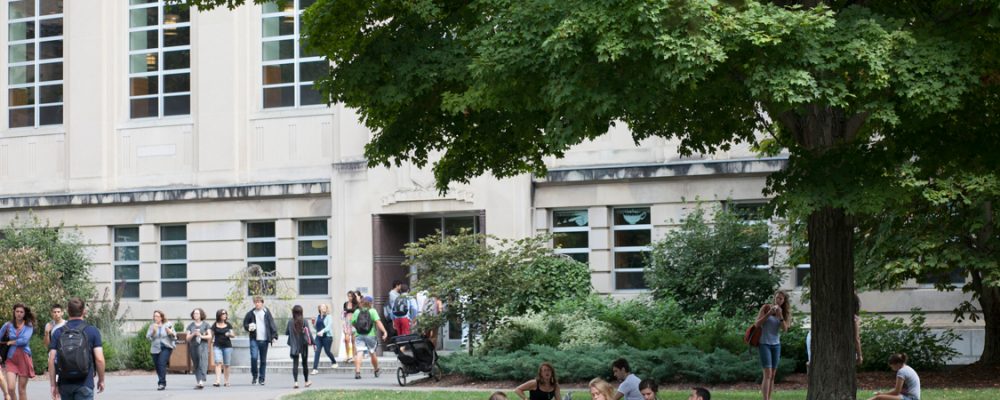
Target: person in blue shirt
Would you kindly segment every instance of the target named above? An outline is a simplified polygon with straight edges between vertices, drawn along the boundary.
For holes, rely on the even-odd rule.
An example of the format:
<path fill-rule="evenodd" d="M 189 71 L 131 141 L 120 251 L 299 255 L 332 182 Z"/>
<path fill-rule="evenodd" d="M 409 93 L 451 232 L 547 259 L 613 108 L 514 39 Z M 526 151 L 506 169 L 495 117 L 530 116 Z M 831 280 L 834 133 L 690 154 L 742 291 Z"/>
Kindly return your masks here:
<path fill-rule="evenodd" d="M 51 386 L 51 395 L 62 400 L 93 400 L 95 389 L 98 394 L 105 390 L 105 360 L 102 346 L 101 333 L 96 327 L 88 325 L 83 330 L 92 349 L 93 364 L 85 378 L 71 379 L 65 376 L 59 375 L 57 380 L 56 374 L 48 374 Z M 50 371 L 56 371 L 57 362 L 56 357 L 62 333 L 67 329 L 76 329 L 85 324 L 84 318 L 85 314 L 85 302 L 79 298 L 71 298 L 66 306 L 69 319 L 63 327 L 57 329 L 53 332 L 48 357 L 48 367 Z M 95 386 L 94 378 L 95 371 L 98 378 Z"/>
<path fill-rule="evenodd" d="M 8 337 L 7 345 L 9 346 L 6 356 L 6 381 L 8 382 L 11 399 L 26 399 L 28 380 L 35 377 L 35 373 L 31 356 L 30 342 L 35 324 L 35 318 L 30 308 L 20 303 L 13 305 L 13 318 L 0 328 L 0 337 Z"/>
<path fill-rule="evenodd" d="M 321 352 L 324 352 L 330 360 L 333 367 L 336 367 L 336 361 L 331 351 L 333 339 L 332 327 L 332 320 L 328 304 L 320 304 L 318 307 L 318 314 L 315 319 L 311 319 L 315 334 L 315 352 L 312 373 L 314 375 L 318 374 L 318 364 L 321 356 Z"/>

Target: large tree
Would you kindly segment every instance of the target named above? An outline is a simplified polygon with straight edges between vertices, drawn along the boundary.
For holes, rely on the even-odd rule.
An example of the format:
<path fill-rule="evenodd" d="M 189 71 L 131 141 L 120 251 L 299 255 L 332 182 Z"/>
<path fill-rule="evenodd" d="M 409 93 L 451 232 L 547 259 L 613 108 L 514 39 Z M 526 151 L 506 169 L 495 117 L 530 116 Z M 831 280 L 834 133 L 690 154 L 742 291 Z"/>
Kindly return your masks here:
<path fill-rule="evenodd" d="M 980 78 L 993 66 L 984 61 L 984 32 L 991 34 L 1000 1 L 878 1 L 530 0 L 434 1 L 317 0 L 306 14 L 304 30 L 308 43 L 334 63 L 328 78 L 319 82 L 331 100 L 355 108 L 375 135 L 365 150 L 370 165 L 433 162 L 439 190 L 488 172 L 501 178 L 527 172 L 544 173 L 546 156 L 561 156 L 570 146 L 605 134 L 613 123 L 626 123 L 637 141 L 652 136 L 679 139 L 681 153 L 708 153 L 767 135 L 790 152 L 789 168 L 770 182 L 782 205 L 807 210 L 815 352 L 809 388 L 810 399 L 847 399 L 855 396 L 850 303 L 854 292 L 853 235 L 856 206 L 872 206 L 858 189 L 880 184 L 875 173 L 895 156 L 927 150 L 925 146 L 961 134 L 950 118 L 986 81 Z M 241 5 L 245 0 L 188 0 L 205 7 Z M 947 128 L 932 133 L 929 121 L 938 121 Z M 982 151 L 962 145 L 954 154 Z M 984 156 L 983 165 L 996 161 Z"/>

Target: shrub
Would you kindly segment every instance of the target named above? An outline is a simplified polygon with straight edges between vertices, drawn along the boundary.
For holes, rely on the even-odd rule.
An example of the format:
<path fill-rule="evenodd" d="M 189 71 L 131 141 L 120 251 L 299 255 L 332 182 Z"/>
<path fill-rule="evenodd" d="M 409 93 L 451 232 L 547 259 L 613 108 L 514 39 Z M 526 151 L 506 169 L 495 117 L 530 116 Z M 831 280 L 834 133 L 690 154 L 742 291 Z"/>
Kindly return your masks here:
<path fill-rule="evenodd" d="M 131 339 L 131 353 L 129 363 L 129 368 L 133 369 L 152 370 L 155 368 L 150 354 L 151 341 L 146 338 L 146 333 L 150 325 L 147 321 Z"/>
<path fill-rule="evenodd" d="M 32 354 L 32 360 L 35 371 L 37 375 L 42 375 L 48 368 L 47 361 L 48 363 L 48 347 L 45 345 L 43 336 L 37 334 L 32 336 L 29 344 Z M 45 326 L 40 324 L 41 326 Z"/>
<path fill-rule="evenodd" d="M 29 248 L 38 251 L 47 264 L 51 264 L 51 268 L 58 273 L 57 278 L 61 283 L 57 286 L 69 296 L 84 298 L 91 298 L 95 293 L 94 285 L 90 275 L 91 269 L 85 241 L 79 231 L 67 228 L 63 225 L 51 226 L 48 221 L 42 223 L 37 216 L 30 212 L 27 218 L 15 217 L 0 233 L 0 252 L 9 250 Z M 60 295 L 46 299 L 49 301 L 65 299 L 67 296 Z M 19 293 L 23 295 L 30 293 L 22 289 Z M 44 310 L 48 310 L 48 304 L 44 304 Z"/>
<path fill-rule="evenodd" d="M 950 346 L 960 337 L 950 329 L 936 334 L 926 327 L 924 314 L 918 309 L 912 309 L 909 324 L 900 318 L 887 319 L 879 315 L 866 314 L 861 318 L 861 336 L 864 359 L 862 370 L 886 370 L 887 360 L 892 353 L 906 353 L 908 357 L 907 364 L 918 370 L 935 370 L 943 368 L 948 361 L 959 353 Z"/>
<path fill-rule="evenodd" d="M 47 320 L 49 307 L 54 300 L 66 298 L 60 280 L 61 274 L 43 252 L 38 249 L 27 247 L 8 249 L 0 248 L 0 292 L 8 294 L 0 297 L 0 320 L 7 321 L 12 317 L 13 306 L 18 303 L 22 303 L 29 307 L 40 320 Z M 38 326 L 44 326 L 41 322 Z"/>

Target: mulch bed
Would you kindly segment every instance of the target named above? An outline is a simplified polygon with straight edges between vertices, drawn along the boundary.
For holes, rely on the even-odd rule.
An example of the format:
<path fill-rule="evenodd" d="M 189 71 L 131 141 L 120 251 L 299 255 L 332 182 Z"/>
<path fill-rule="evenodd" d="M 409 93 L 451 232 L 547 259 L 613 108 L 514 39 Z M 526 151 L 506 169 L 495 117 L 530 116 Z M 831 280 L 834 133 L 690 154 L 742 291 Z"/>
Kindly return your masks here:
<path fill-rule="evenodd" d="M 918 371 L 922 388 L 1000 388 L 1000 366 L 982 366 L 974 365 L 955 367 L 940 371 Z M 439 383 L 429 379 L 415 380 L 407 386 L 438 387 L 467 387 L 471 389 L 513 388 L 524 382 L 504 381 L 478 381 L 459 375 L 447 375 Z M 895 375 L 888 369 L 883 372 L 858 372 L 859 390 L 868 390 L 889 389 L 895 385 Z M 778 390 L 806 389 L 808 385 L 807 374 L 792 374 L 777 385 Z M 760 388 L 758 383 L 745 382 L 741 383 L 718 385 L 711 385 L 713 389 L 728 390 L 754 390 Z M 691 383 L 665 385 L 664 390 L 684 390 L 699 384 Z M 563 383 L 563 388 L 577 390 L 586 388 L 586 382 Z"/>

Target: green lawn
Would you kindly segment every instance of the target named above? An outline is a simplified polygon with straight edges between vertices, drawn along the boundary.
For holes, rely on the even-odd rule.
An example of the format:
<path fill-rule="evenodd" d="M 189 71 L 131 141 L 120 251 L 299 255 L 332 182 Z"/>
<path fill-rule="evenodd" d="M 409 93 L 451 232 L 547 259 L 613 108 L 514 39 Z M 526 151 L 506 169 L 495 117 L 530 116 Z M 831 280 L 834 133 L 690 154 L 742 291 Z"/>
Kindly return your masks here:
<path fill-rule="evenodd" d="M 401 390 L 373 390 L 355 391 L 333 390 L 311 390 L 292 396 L 284 397 L 285 400 L 346 400 L 350 399 L 367 400 L 462 400 L 487 399 L 491 392 L 485 391 L 445 391 Z M 941 400 L 967 400 L 996 399 L 1000 398 L 1000 389 L 953 389 L 933 390 L 929 389 L 922 392 L 922 398 Z M 721 391 L 712 393 L 713 400 L 743 400 L 760 399 L 760 394 L 755 391 Z M 800 400 L 806 397 L 805 391 L 779 391 L 774 394 L 774 400 Z M 660 391 L 658 398 L 665 400 L 677 400 L 686 399 L 689 392 L 673 391 Z M 590 399 L 589 393 L 582 390 L 572 390 L 574 400 L 581 400 Z M 872 394 L 869 390 L 858 394 L 858 399 L 865 399 Z M 518 399 L 511 391 L 507 391 L 508 397 L 512 400 Z"/>

